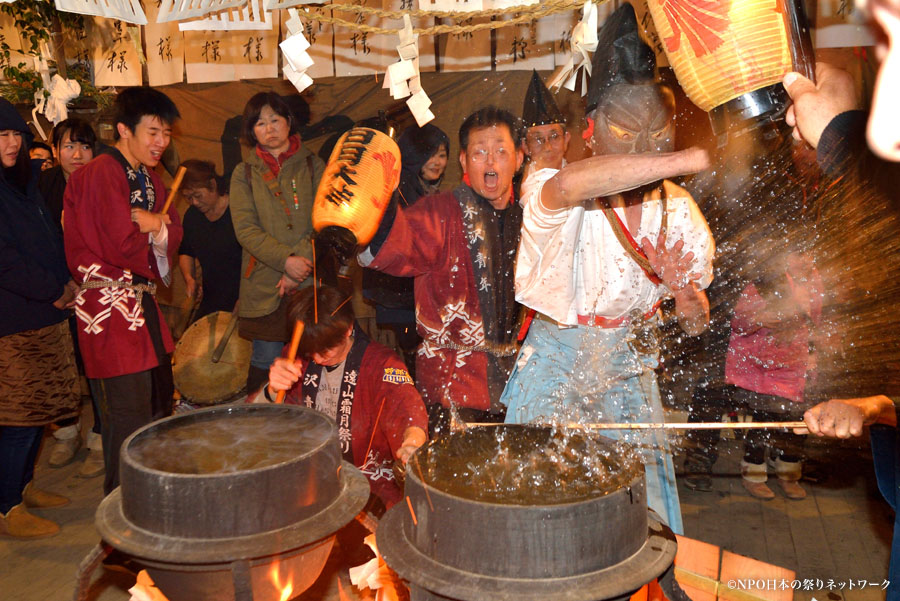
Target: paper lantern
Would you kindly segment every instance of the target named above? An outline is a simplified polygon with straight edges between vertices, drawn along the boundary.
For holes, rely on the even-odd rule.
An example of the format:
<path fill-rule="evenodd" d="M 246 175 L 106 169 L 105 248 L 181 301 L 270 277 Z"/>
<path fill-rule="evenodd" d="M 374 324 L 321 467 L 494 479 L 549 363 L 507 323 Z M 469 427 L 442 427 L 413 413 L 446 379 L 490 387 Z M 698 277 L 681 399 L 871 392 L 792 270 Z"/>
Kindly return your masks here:
<path fill-rule="evenodd" d="M 812 75 L 812 48 L 801 0 L 649 0 L 649 8 L 670 64 L 687 95 L 701 110 L 710 111 L 714 130 L 738 119 L 749 119 L 764 113 L 783 111 L 787 105 L 788 98 L 779 84 L 786 73 L 795 70 Z M 715 109 L 728 105 L 721 111 Z"/>
<path fill-rule="evenodd" d="M 356 245 L 363 246 L 370 242 L 376 231 L 393 193 L 399 183 L 401 156 L 397 144 L 387 135 L 374 129 L 355 127 L 344 134 L 338 141 L 331 155 L 320 183 L 313 206 L 312 219 L 313 228 L 319 233 L 331 228 L 348 231 L 355 239 Z"/>

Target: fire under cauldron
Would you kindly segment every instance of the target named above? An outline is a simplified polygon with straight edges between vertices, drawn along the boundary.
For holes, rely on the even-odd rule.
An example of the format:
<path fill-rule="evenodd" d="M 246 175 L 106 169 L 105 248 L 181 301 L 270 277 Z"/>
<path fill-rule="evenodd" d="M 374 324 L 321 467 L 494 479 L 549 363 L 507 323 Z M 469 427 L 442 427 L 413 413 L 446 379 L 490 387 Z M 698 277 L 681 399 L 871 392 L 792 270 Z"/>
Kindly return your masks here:
<path fill-rule="evenodd" d="M 137 431 L 124 442 L 120 458 L 121 485 L 103 500 L 96 514 L 96 525 L 103 539 L 146 569 L 158 588 L 172 601 L 278 601 L 289 586 L 292 598 L 313 584 L 323 568 L 334 541 L 334 533 L 354 518 L 368 500 L 369 482 L 354 466 L 342 461 L 335 423 L 313 410 L 298 406 L 245 405 L 202 410 L 159 420 Z"/>
<path fill-rule="evenodd" d="M 477 601 L 591 601 L 626 597 L 668 569 L 675 558 L 676 541 L 672 531 L 648 515 L 643 468 L 638 460 L 620 455 L 623 447 L 604 437 L 578 435 L 566 438 L 560 455 L 549 463 L 576 465 L 578 456 L 599 451 L 613 463 L 620 458 L 624 465 L 597 487 L 598 466 L 565 479 L 534 478 L 526 472 L 537 468 L 520 457 L 536 453 L 540 456 L 557 435 L 549 428 L 521 425 L 508 425 L 489 428 L 475 428 L 436 440 L 419 449 L 408 464 L 405 490 L 409 502 L 396 504 L 383 518 L 376 533 L 378 547 L 387 564 L 410 583 L 412 601 L 448 600 Z M 483 491 L 507 476 L 501 464 L 510 457 L 518 462 L 506 492 L 497 496 Z M 468 460 L 475 455 L 492 467 L 479 477 L 478 459 Z M 524 485 L 514 479 L 525 475 Z"/>

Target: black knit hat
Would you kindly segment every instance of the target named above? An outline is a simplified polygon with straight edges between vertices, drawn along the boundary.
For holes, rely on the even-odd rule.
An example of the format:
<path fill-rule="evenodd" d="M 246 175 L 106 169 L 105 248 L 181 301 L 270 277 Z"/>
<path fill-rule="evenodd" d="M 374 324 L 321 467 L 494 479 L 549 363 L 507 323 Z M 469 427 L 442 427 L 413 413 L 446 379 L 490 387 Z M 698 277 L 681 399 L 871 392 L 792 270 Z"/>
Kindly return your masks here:
<path fill-rule="evenodd" d="M 5 99 L 0 98 L 0 131 L 7 130 L 22 132 L 26 148 L 30 147 L 35 135 L 30 130 L 27 125 L 14 106 L 14 105 Z"/>
<path fill-rule="evenodd" d="M 609 88 L 619 83 L 639 84 L 656 80 L 656 57 L 654 52 L 640 37 L 638 25 L 633 7 L 626 3 L 608 17 L 598 35 L 598 46 L 592 61 L 592 70 L 586 102 L 586 113 L 594 110 L 601 101 Z"/>
<path fill-rule="evenodd" d="M 532 76 L 525 98 L 523 108 L 523 121 L 526 128 L 543 125 L 556 124 L 565 124 L 566 120 L 554 100 L 552 96 L 535 69 Z"/>

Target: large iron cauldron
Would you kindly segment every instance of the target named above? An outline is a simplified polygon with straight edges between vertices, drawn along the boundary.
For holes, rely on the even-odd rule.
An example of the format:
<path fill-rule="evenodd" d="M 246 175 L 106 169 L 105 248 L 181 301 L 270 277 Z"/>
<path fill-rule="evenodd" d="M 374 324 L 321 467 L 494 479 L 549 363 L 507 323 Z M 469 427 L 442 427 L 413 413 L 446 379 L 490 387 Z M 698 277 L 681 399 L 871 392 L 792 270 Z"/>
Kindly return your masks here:
<path fill-rule="evenodd" d="M 467 445 L 437 440 L 419 449 L 408 464 L 405 491 L 409 503 L 399 503 L 384 516 L 376 533 L 378 548 L 388 565 L 410 582 L 412 601 L 451 599 L 467 601 L 546 601 L 550 600 L 591 601 L 626 596 L 662 573 L 671 565 L 677 548 L 673 532 L 648 515 L 643 469 L 639 466 L 618 476 L 611 489 L 560 502 L 547 501 L 537 504 L 478 500 L 479 491 L 462 492 L 466 485 L 459 478 L 435 479 L 432 467 L 464 451 Z M 551 429 L 522 425 L 508 425 L 492 428 L 476 428 L 450 435 L 464 441 L 466 437 L 476 440 L 500 437 L 510 440 L 550 440 Z M 599 436 L 595 442 L 613 451 L 612 441 Z"/>
<path fill-rule="evenodd" d="M 290 585 L 295 596 L 311 585 L 321 572 L 332 546 L 335 533 L 361 510 L 370 494 L 367 480 L 354 466 L 342 461 L 335 423 L 315 411 L 299 406 L 244 405 L 208 409 L 166 418 L 138 430 L 123 443 L 120 459 L 121 485 L 103 500 L 96 514 L 96 525 L 103 539 L 121 551 L 135 557 L 170 601 L 264 601 L 280 599 L 280 590 Z"/>

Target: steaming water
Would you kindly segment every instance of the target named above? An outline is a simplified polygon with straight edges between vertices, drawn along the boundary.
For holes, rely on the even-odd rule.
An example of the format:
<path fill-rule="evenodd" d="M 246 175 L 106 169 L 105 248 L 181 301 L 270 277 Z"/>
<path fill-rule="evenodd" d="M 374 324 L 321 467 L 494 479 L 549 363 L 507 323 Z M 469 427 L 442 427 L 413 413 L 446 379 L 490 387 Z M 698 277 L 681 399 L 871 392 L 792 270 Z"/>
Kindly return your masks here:
<path fill-rule="evenodd" d="M 603 496 L 628 484 L 638 473 L 640 465 L 629 447 L 598 436 L 588 436 L 571 431 L 521 426 L 475 427 L 464 432 L 455 432 L 432 441 L 424 450 L 417 453 L 411 468 L 425 483 L 450 494 L 478 501 L 522 505 L 561 504 Z"/>
<path fill-rule="evenodd" d="M 259 415 L 223 414 L 216 418 L 197 421 L 190 419 L 190 414 L 161 428 L 150 431 L 130 444 L 128 452 L 138 463 L 148 468 L 165 472 L 187 474 L 224 474 L 267 467 L 297 458 L 325 444 L 333 431 L 314 417 L 292 412 L 285 415 L 277 415 L 267 412 Z"/>

